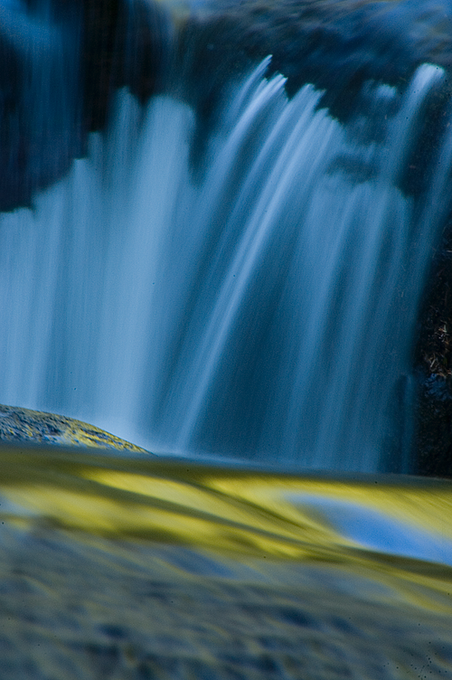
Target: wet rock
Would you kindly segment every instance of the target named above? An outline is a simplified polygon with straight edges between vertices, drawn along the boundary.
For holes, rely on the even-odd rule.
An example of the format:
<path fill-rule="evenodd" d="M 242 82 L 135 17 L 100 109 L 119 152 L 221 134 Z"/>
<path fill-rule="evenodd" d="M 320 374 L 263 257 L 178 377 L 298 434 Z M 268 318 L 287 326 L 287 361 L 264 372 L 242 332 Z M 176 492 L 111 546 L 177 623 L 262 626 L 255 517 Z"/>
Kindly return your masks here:
<path fill-rule="evenodd" d="M 452 227 L 448 224 L 432 265 L 428 287 L 426 291 L 418 322 L 419 335 L 415 358 L 415 367 L 419 384 L 419 393 L 416 414 L 417 423 L 414 443 L 415 471 L 420 474 L 452 477 L 452 295 Z"/>
<path fill-rule="evenodd" d="M 88 132 L 104 130 L 114 94 L 118 88 L 126 87 L 144 103 L 164 86 L 172 52 L 172 23 L 165 8 L 151 0 L 77 0 L 39 2 L 35 0 L 27 0 L 22 4 L 2 5 L 0 15 L 0 59 L 3 67 L 0 76 L 0 211 L 9 211 L 19 207 L 32 207 L 34 194 L 60 179 L 71 167 L 73 159 L 85 154 Z"/>
<path fill-rule="evenodd" d="M 100 0 L 96 2 L 84 0 L 83 39 L 82 61 L 83 65 L 85 101 L 85 125 L 88 131 L 101 129 L 105 126 L 112 96 L 118 87 L 127 87 L 144 103 L 154 94 L 162 90 L 171 60 L 173 30 L 169 15 L 162 6 L 148 0 L 136 0 L 129 2 L 122 0 Z"/>
<path fill-rule="evenodd" d="M 136 453 L 150 453 L 143 449 L 89 424 L 60 415 L 35 411 L 23 408 L 0 405 L 0 442 L 35 444 L 84 447 L 107 448 Z"/>
<path fill-rule="evenodd" d="M 449 69 L 452 63 L 452 16 L 450 3 L 444 0 L 440 3 L 426 2 L 416 4 L 405 2 L 375 4 L 354 0 L 338 3 L 333 0 L 286 0 L 277 3 L 263 0 L 206 2 L 191 16 L 182 33 L 182 55 L 190 61 L 193 74 L 191 88 L 198 88 L 197 96 L 203 107 L 214 104 L 217 94 L 215 87 L 246 65 L 247 60 L 258 61 L 272 54 L 270 72 L 279 72 L 287 77 L 287 90 L 290 97 L 307 82 L 325 90 L 319 106 L 327 106 L 333 115 L 344 121 L 354 114 L 363 84 L 367 81 L 392 85 L 403 91 L 417 67 L 423 63 L 434 63 Z M 213 74 L 212 63 L 218 64 L 221 72 Z M 401 24 L 407 29 L 400 32 Z"/>
<path fill-rule="evenodd" d="M 417 465 L 415 470 L 416 474 L 431 476 L 452 477 L 452 381 L 448 378 L 436 375 L 431 375 L 420 385 L 420 394 L 418 404 L 418 423 L 416 441 L 416 451 Z"/>

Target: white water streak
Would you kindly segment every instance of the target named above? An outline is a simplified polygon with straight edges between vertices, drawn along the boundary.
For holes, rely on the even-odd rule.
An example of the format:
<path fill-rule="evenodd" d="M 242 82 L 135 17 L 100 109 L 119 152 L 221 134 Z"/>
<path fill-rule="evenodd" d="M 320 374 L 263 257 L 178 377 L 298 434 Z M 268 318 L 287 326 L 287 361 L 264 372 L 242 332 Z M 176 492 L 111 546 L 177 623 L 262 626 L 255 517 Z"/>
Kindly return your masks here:
<path fill-rule="evenodd" d="M 396 184 L 417 128 L 420 103 L 443 72 L 428 66 L 420 68 L 395 116 L 388 121 L 384 143 L 360 143 L 324 111 L 315 110 L 320 95 L 307 85 L 289 103 L 284 92 L 284 78 L 262 79 L 266 62 L 238 90 L 208 148 L 202 180 L 193 181 L 188 159 L 195 118 L 188 107 L 167 97 L 155 98 L 144 116 L 128 94 L 118 98 L 116 120 L 106 141 L 93 134 L 89 158 L 76 161 L 68 177 L 38 198 L 35 211 L 20 210 L 0 218 L 0 354 L 4 366 L 0 376 L 0 401 L 64 413 L 94 422 L 120 435 L 168 451 L 248 456 L 306 467 L 372 471 L 385 468 L 385 447 L 399 435 L 393 413 L 401 414 L 399 387 L 408 376 L 414 321 L 432 241 L 443 220 L 452 142 L 447 138 L 421 214 L 415 220 L 413 199 L 404 197 Z"/>

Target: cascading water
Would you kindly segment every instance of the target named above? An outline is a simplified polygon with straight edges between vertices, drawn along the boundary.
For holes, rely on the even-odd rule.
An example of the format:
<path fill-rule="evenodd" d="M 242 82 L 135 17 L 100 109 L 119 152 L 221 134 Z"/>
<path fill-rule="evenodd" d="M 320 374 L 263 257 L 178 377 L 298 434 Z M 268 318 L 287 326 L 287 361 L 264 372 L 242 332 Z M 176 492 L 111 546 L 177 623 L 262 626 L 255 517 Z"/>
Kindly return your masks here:
<path fill-rule="evenodd" d="M 190 153 L 195 135 L 195 114 L 189 105 L 167 95 L 156 96 L 143 112 L 132 96 L 121 90 L 115 101 L 115 119 L 107 133 L 90 135 L 88 157 L 74 161 L 70 174 L 36 198 L 34 210 L 20 209 L 0 217 L 0 357 L 0 401 L 79 417 L 157 451 L 235 456 L 302 468 L 367 471 L 409 471 L 413 391 L 410 369 L 415 319 L 431 255 L 447 213 L 452 140 L 445 134 L 420 198 L 404 190 L 403 179 L 412 160 L 412 149 L 423 129 L 426 102 L 445 77 L 440 67 L 422 65 L 403 94 L 388 86 L 366 83 L 361 94 L 362 110 L 345 126 L 317 107 L 322 94 L 308 84 L 288 101 L 282 76 L 265 77 L 270 57 L 234 88 L 206 147 L 201 166 L 194 172 Z"/>

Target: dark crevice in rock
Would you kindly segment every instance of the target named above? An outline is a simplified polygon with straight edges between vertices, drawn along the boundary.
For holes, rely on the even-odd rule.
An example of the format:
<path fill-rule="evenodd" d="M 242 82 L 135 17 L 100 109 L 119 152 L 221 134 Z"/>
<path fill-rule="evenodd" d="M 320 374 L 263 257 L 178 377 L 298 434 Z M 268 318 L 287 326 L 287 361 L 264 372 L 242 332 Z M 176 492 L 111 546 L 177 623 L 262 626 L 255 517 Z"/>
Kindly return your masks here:
<path fill-rule="evenodd" d="M 83 61 L 85 99 L 85 128 L 89 131 L 103 129 L 106 125 L 111 98 L 117 88 L 126 87 L 144 104 L 150 97 L 164 88 L 172 51 L 172 28 L 169 16 L 161 6 L 145 0 L 136 0 L 132 3 L 121 0 L 100 0 L 96 2 L 84 0 Z"/>
<path fill-rule="evenodd" d="M 419 338 L 415 355 L 415 367 L 418 380 L 417 423 L 414 442 L 415 472 L 422 475 L 452 477 L 452 218 L 450 218 L 433 261 L 429 282 L 419 316 Z"/>

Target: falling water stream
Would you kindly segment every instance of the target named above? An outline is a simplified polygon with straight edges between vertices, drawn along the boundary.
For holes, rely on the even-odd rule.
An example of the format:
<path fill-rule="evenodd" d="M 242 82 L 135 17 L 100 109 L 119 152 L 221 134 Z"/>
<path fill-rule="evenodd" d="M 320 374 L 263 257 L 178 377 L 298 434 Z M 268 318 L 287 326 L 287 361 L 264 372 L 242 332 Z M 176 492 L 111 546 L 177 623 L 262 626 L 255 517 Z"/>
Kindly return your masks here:
<path fill-rule="evenodd" d="M 5 213 L 0 217 L 0 354 L 4 369 L 0 373 L 0 402 L 62 413 L 86 420 L 154 450 L 189 455 L 218 454 L 305 468 L 364 471 L 408 471 L 414 391 L 410 370 L 414 325 L 432 249 L 445 220 L 452 139 L 445 135 L 421 198 L 403 192 L 400 181 L 410 161 L 410 149 L 422 131 L 424 103 L 445 76 L 439 67 L 422 65 L 402 96 L 389 86 L 368 84 L 363 95 L 367 106 L 345 126 L 317 107 L 321 94 L 308 84 L 288 101 L 282 76 L 264 77 L 270 57 L 233 88 L 229 101 L 210 137 L 200 169 L 193 170 L 190 151 L 195 131 L 195 114 L 187 104 L 167 94 L 154 98 L 144 111 L 125 90 L 116 97 L 114 120 L 106 134 L 91 134 L 88 157 L 76 160 L 67 176 L 37 197 L 34 208 Z"/>
<path fill-rule="evenodd" d="M 186 36 L 182 10 L 177 27 L 149 1 L 0 0 L 0 207 L 0 404 L 48 411 L 88 422 L 149 449 L 145 452 L 69 419 L 0 407 L 0 641 L 2 678 L 232 678 L 369 678 L 373 680 L 447 676 L 452 667 L 452 486 L 449 481 L 387 472 L 414 473 L 416 382 L 413 370 L 417 321 L 435 249 L 450 223 L 452 144 L 446 3 L 282 3 L 224 2 L 238 44 L 255 16 L 263 48 L 253 63 L 221 83 L 223 46 L 212 52 L 213 96 L 209 120 L 203 97 L 212 83 L 194 83 L 215 29 L 228 39 L 228 22 L 216 24 L 220 4 L 192 0 L 190 12 L 205 7 Z M 132 68 L 160 50 L 181 50 L 181 61 L 171 54 L 161 69 L 167 79 L 145 104 L 138 81 L 159 73 L 148 65 L 135 80 Z M 304 86 L 294 92 L 291 69 L 305 43 L 305 32 L 321 45 L 300 67 Z M 334 73 L 326 93 L 304 77 L 316 60 Z M 280 25 L 294 51 L 277 69 Z M 407 78 L 383 84 L 392 54 Z M 352 91 L 342 85 L 352 76 L 373 73 Z M 276 54 L 258 63 L 270 38 Z"/>

